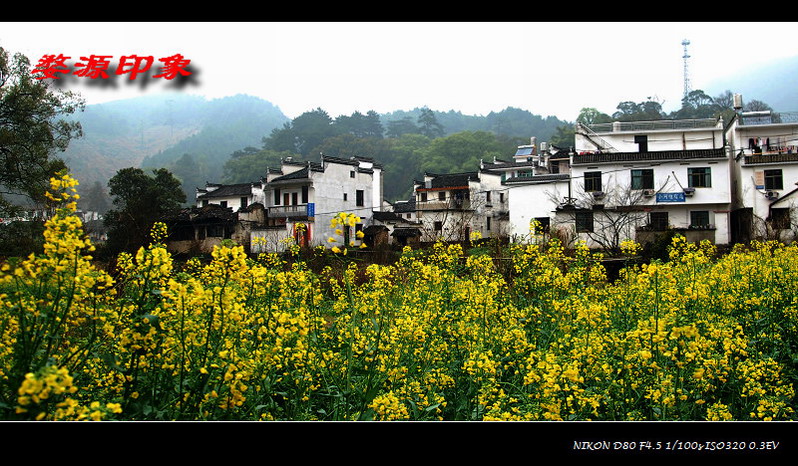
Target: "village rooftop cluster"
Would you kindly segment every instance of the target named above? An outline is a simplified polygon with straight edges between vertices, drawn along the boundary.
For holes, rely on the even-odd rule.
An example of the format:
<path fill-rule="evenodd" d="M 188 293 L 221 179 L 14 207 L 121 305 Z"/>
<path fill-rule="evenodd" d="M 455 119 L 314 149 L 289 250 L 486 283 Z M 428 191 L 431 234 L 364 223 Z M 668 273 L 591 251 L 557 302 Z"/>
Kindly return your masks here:
<path fill-rule="evenodd" d="M 707 240 L 719 246 L 763 238 L 791 241 L 798 176 L 798 113 L 743 112 L 739 109 L 728 123 L 721 118 L 619 122 L 591 125 L 576 124 L 574 148 L 559 148 L 533 138 L 505 160 L 484 160 L 469 173 L 428 174 L 414 182 L 413 193 L 406 201 L 390 202 L 383 198 L 384 168 L 370 157 L 356 156 L 346 159 L 321 155 L 317 161 L 296 161 L 286 158 L 257 182 L 231 185 L 209 184 L 197 190 L 196 205 L 177 212 L 167 219 L 172 232 L 170 246 L 176 253 L 198 247 L 206 252 L 225 239 L 232 239 L 252 252 L 279 251 L 288 243 L 310 246 L 326 245 L 330 237 L 339 236 L 351 246 L 412 245 L 437 241 L 467 241 L 476 237 L 522 241 L 531 235 L 550 234 L 568 241 L 583 241 L 590 247 L 614 251 L 626 239 L 645 243 L 664 231 L 677 231 L 691 241 Z M 331 219 L 342 211 L 352 213 L 362 220 L 353 227 L 331 227 Z"/>

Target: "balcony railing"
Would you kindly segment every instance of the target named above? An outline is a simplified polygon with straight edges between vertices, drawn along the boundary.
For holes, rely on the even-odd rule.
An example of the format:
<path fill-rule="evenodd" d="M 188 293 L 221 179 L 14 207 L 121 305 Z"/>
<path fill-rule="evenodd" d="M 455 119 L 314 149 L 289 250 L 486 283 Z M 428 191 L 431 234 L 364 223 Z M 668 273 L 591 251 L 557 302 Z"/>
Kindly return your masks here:
<path fill-rule="evenodd" d="M 769 164 L 774 163 L 798 162 L 798 153 L 791 153 L 787 152 L 781 153 L 772 153 L 752 154 L 747 150 L 743 152 L 745 165 Z"/>
<path fill-rule="evenodd" d="M 743 113 L 740 117 L 742 126 L 750 126 L 785 123 L 798 123 L 798 112 L 756 112 L 751 114 L 747 115 Z"/>
<path fill-rule="evenodd" d="M 288 206 L 276 206 L 270 207 L 268 212 L 269 217 L 278 218 L 306 217 L 308 213 L 307 205 L 290 205 Z"/>
<path fill-rule="evenodd" d="M 704 119 L 657 120 L 643 121 L 619 121 L 611 123 L 606 123 L 594 124 L 589 127 L 593 132 L 598 133 L 629 131 L 643 131 L 666 130 L 689 129 L 702 129 L 715 128 L 718 124 L 718 120 L 713 118 L 706 118 Z"/>
<path fill-rule="evenodd" d="M 727 158 L 725 149 L 720 149 L 707 149 L 672 151 L 646 152 L 610 153 L 594 153 L 590 154 L 574 155 L 572 165 L 584 164 L 614 162 L 666 161 L 671 160 L 697 159 L 714 158 Z"/>

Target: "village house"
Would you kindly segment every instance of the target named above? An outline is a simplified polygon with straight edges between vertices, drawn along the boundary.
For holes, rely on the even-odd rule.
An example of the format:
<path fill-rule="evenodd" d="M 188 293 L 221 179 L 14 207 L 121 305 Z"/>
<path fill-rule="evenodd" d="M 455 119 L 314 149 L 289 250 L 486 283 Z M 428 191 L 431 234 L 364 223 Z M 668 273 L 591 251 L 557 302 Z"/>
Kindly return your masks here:
<path fill-rule="evenodd" d="M 381 165 L 366 157 L 339 158 L 321 155 L 319 162 L 282 159 L 280 170 L 269 170 L 264 181 L 264 193 L 263 202 L 267 211 L 265 228 L 253 229 L 253 253 L 261 250 L 276 251 L 282 250 L 288 242 L 305 246 L 362 244 L 356 234 L 368 224 L 374 210 L 379 211 L 382 203 L 383 183 L 383 170 Z M 361 217 L 361 223 L 352 228 L 348 226 L 340 227 L 341 235 L 330 225 L 332 218 L 342 212 L 351 213 Z M 328 238 L 334 238 L 338 243 L 329 243 Z"/>
<path fill-rule="evenodd" d="M 414 186 L 417 221 L 423 226 L 421 242 L 448 241 L 466 241 L 472 238 L 472 233 L 479 233 L 480 237 L 504 236 L 507 222 L 507 204 L 504 198 L 504 190 L 501 184 L 501 173 L 489 170 L 450 174 L 435 174 L 425 173 L 423 181 L 416 181 Z"/>
<path fill-rule="evenodd" d="M 682 233 L 691 241 L 707 239 L 716 244 L 731 243 L 732 173 L 734 162 L 726 149 L 723 119 L 707 119 L 619 122 L 591 125 L 576 124 L 575 147 L 567 152 L 544 145 L 538 156 L 538 168 L 504 179 L 510 202 L 510 231 L 518 240 L 530 234 L 530 226 L 534 224 L 570 242 L 581 240 L 591 247 L 617 251 L 621 242 L 629 238 L 641 242 L 654 241 L 659 234 L 674 231 Z"/>
<path fill-rule="evenodd" d="M 206 183 L 205 188 L 197 188 L 196 199 L 196 203 L 197 207 L 203 207 L 212 204 L 218 205 L 225 208 L 230 208 L 235 212 L 253 203 L 263 201 L 263 186 L 262 182 L 256 182 L 252 183 L 246 183 L 226 185 L 213 183 Z"/>
<path fill-rule="evenodd" d="M 767 111 L 741 112 L 742 97 L 735 94 L 735 106 L 738 111 L 728 127 L 726 136 L 731 153 L 735 161 L 733 201 L 733 240 L 744 243 L 753 239 L 774 240 L 792 242 L 795 238 L 798 227 L 798 148 L 798 112 L 777 112 Z"/>

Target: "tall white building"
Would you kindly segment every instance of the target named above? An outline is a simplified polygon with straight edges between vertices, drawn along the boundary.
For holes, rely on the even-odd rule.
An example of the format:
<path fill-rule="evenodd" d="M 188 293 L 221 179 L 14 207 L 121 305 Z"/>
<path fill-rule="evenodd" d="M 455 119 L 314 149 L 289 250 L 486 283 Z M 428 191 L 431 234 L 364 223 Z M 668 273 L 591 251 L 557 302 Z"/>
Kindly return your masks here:
<path fill-rule="evenodd" d="M 736 241 L 744 242 L 753 239 L 774 239 L 788 242 L 794 240 L 798 224 L 798 140 L 798 112 L 784 113 L 763 111 L 737 113 L 728 127 L 726 138 L 735 163 L 733 186 L 733 236 Z M 742 103 L 738 101 L 739 108 Z"/>

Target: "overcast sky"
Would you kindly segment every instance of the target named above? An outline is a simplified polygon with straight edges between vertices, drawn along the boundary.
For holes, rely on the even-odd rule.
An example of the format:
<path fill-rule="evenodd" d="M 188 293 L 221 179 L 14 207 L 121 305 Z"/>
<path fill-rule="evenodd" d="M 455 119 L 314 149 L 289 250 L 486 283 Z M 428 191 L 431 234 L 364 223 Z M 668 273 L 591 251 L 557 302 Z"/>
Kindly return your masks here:
<path fill-rule="evenodd" d="M 62 54 L 75 60 L 92 54 L 119 57 L 132 54 L 157 56 L 184 55 L 199 72 L 198 83 L 180 91 L 213 98 L 239 94 L 255 95 L 276 104 L 290 119 L 320 106 L 333 117 L 372 110 L 382 113 L 425 106 L 437 111 L 457 110 L 469 115 L 484 115 L 510 106 L 573 122 L 582 107 L 593 107 L 611 115 L 620 101 L 641 102 L 651 97 L 661 102 L 667 112 L 678 108 L 684 86 L 683 39 L 689 40 L 688 74 L 693 89 L 707 89 L 712 81 L 754 66 L 798 55 L 795 23 L 650 23 L 424 22 L 149 23 L 56 23 L 0 22 L 0 47 L 27 55 L 34 65 L 45 54 Z M 90 104 L 161 92 L 168 87 L 161 81 L 142 90 L 128 86 L 96 90 L 78 82 L 71 89 L 80 92 Z"/>

